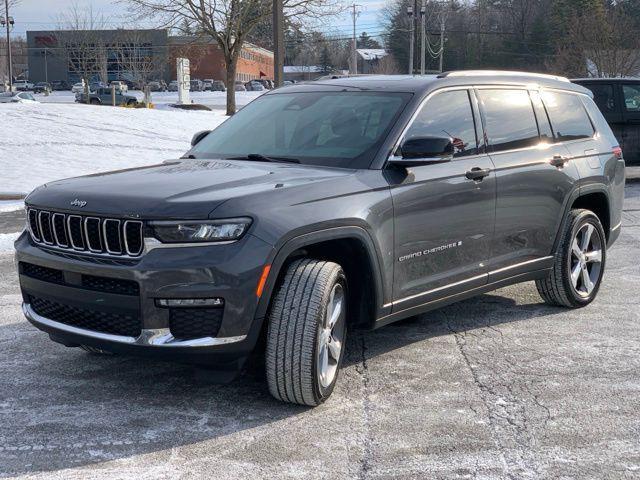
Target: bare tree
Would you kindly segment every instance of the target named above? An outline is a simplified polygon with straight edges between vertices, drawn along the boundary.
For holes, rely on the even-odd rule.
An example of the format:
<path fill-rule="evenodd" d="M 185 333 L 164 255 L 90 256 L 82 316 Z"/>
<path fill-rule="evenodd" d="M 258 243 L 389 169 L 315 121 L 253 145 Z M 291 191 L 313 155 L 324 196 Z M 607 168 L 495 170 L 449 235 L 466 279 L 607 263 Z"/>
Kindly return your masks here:
<path fill-rule="evenodd" d="M 376 74 L 387 75 L 392 75 L 400 73 L 400 69 L 393 55 L 389 54 L 381 58 L 375 66 L 372 72 Z"/>
<path fill-rule="evenodd" d="M 227 97 L 227 114 L 232 115 L 236 112 L 235 92 L 234 85 L 236 77 L 237 63 L 244 44 L 250 34 L 262 23 L 268 21 L 273 13 L 273 0 L 121 0 L 142 16 L 155 18 L 162 21 L 165 27 L 177 28 L 185 24 L 193 26 L 202 34 L 214 40 L 223 53 L 226 71 Z M 289 19 L 297 17 L 310 17 L 317 18 L 337 13 L 340 5 L 339 0 L 284 0 L 285 13 Z"/>
<path fill-rule="evenodd" d="M 107 22 L 103 15 L 94 14 L 92 7 L 83 8 L 74 3 L 68 11 L 60 17 L 61 30 L 57 32 L 58 44 L 55 54 L 62 55 L 66 62 L 70 71 L 83 80 L 87 104 L 89 100 L 89 86 L 92 79 L 99 76 L 103 81 L 107 81 L 107 46 L 100 31 L 105 29 Z"/>
<path fill-rule="evenodd" d="M 600 16 L 596 16 L 586 13 L 575 14 L 566 25 L 567 42 L 558 51 L 550 66 L 555 70 L 571 76 L 617 77 L 636 76 L 640 70 L 640 33 L 631 20 L 621 10 L 611 10 Z M 625 36 L 618 33 L 625 32 Z"/>
<path fill-rule="evenodd" d="M 150 99 L 146 87 L 150 81 L 163 75 L 165 67 L 164 62 L 159 61 L 159 56 L 151 43 L 147 35 L 137 30 L 125 30 L 120 32 L 117 38 L 117 42 L 109 46 L 109 49 L 115 57 L 119 70 L 119 78 L 135 82 L 138 87 L 145 92 L 145 97 L 144 102 L 148 106 Z"/>

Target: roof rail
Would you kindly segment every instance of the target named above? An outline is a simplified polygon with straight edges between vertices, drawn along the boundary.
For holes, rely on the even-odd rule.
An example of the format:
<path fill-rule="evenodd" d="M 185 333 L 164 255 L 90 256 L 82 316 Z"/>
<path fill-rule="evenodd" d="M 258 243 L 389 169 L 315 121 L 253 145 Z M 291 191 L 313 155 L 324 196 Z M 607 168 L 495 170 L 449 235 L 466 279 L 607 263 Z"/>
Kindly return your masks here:
<path fill-rule="evenodd" d="M 437 76 L 440 78 L 473 76 L 481 76 L 502 75 L 515 76 L 532 77 L 543 78 L 566 82 L 571 82 L 568 78 L 561 76 L 545 74 L 516 71 L 485 70 L 484 70 L 462 70 L 458 71 L 445 72 Z"/>

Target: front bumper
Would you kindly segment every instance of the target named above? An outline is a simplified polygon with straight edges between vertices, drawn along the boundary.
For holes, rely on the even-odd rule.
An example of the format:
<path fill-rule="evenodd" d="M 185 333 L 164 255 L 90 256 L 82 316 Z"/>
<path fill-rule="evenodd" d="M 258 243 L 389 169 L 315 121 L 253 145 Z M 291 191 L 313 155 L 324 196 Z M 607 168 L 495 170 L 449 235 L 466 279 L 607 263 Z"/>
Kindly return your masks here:
<path fill-rule="evenodd" d="M 255 317 L 258 300 L 255 291 L 263 267 L 272 253 L 272 247 L 250 234 L 232 244 L 153 249 L 134 262 L 99 259 L 95 257 L 51 250 L 34 245 L 26 233 L 16 241 L 16 260 L 19 266 L 24 315 L 33 325 L 49 334 L 54 340 L 69 346 L 87 345 L 108 350 L 200 363 L 236 364 L 250 354 L 259 335 L 263 319 Z M 156 299 L 212 298 L 219 297 L 224 299 L 224 311 L 219 329 L 215 335 L 184 339 L 176 338 L 170 330 L 170 309 L 157 306 Z M 139 317 L 139 335 L 114 334 L 80 327 L 38 313 L 32 304 L 35 298 L 76 309 L 106 312 L 105 315 L 125 314 Z M 86 276 L 134 282 L 140 287 L 136 295 L 86 289 L 78 279 Z M 24 263 L 63 272 L 63 281 L 51 281 L 26 275 L 23 268 Z"/>

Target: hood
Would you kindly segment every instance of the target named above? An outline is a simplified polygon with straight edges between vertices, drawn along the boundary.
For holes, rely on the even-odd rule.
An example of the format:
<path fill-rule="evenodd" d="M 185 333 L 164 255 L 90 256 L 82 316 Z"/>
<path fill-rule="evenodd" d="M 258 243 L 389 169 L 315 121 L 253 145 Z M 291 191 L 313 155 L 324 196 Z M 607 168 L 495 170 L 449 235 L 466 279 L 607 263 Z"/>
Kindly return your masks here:
<path fill-rule="evenodd" d="M 283 194 L 287 189 L 313 183 L 328 181 L 351 174 L 350 170 L 287 164 L 224 160 L 188 160 L 171 161 L 151 166 L 96 174 L 51 182 L 36 189 L 25 199 L 28 205 L 52 210 L 90 214 L 149 219 L 160 218 L 207 218 L 210 212 L 229 199 L 272 191 L 276 194 Z"/>

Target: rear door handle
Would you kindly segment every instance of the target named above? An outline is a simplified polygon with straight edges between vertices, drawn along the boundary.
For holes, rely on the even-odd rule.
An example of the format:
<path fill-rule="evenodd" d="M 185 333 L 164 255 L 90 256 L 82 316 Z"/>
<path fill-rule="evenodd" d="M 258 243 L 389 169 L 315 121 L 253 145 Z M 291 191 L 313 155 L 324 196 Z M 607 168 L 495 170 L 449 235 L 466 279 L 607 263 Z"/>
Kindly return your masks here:
<path fill-rule="evenodd" d="M 468 171 L 467 171 L 465 175 L 467 179 L 471 180 L 480 181 L 491 173 L 491 169 L 475 167 Z"/>
<path fill-rule="evenodd" d="M 564 167 L 567 162 L 569 162 L 570 158 L 560 155 L 554 155 L 550 162 L 550 164 L 556 167 L 560 168 Z"/>

